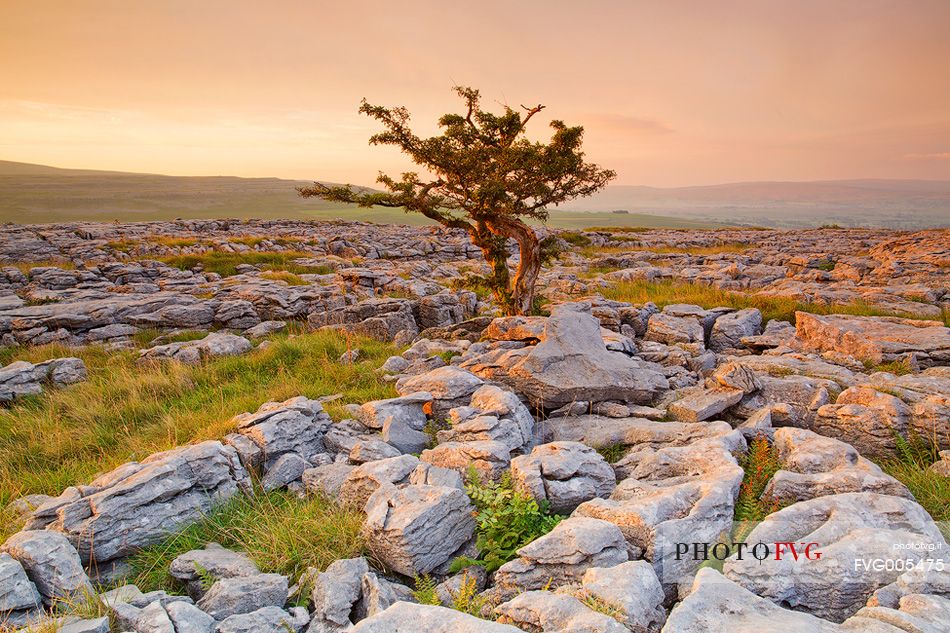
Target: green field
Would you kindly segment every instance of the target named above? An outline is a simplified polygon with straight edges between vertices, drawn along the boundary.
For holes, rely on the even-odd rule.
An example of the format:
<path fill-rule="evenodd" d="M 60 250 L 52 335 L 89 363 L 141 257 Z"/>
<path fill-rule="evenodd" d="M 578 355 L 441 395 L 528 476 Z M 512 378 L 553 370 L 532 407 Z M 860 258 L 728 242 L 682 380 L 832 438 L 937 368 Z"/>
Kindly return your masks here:
<path fill-rule="evenodd" d="M 431 221 L 417 214 L 408 214 L 398 209 L 368 209 L 297 197 L 295 187 L 310 182 L 264 178 L 208 177 L 184 177 L 85 170 L 74 170 L 0 161 L 0 223 L 28 224 L 85 221 L 142 221 L 209 218 L 326 220 L 339 218 L 388 224 L 429 225 Z M 642 213 L 623 214 L 604 212 L 553 211 L 548 225 L 560 228 L 580 229 L 595 225 L 692 228 L 715 228 L 723 224 Z"/>

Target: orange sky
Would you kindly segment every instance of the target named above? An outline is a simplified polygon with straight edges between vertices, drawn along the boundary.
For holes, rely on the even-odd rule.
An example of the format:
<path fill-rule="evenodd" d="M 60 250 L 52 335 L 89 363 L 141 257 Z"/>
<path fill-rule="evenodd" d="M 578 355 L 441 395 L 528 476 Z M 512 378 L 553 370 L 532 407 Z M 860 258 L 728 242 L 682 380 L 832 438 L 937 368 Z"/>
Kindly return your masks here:
<path fill-rule="evenodd" d="M 488 103 L 545 103 L 547 116 L 585 125 L 588 157 L 619 172 L 618 183 L 669 186 L 748 180 L 797 180 L 872 177 L 950 179 L 950 2 L 943 0 L 596 1 L 426 1 L 60 0 L 0 0 L 0 159 L 74 167 L 169 173 L 316 178 L 370 185 L 379 169 L 397 171 L 406 166 L 394 150 L 366 145 L 376 126 L 356 113 L 361 96 L 380 104 L 408 106 L 422 131 L 433 131 L 436 115 L 457 108 L 449 87 L 458 83 L 480 88 Z M 534 133 L 546 133 L 543 120 Z"/>

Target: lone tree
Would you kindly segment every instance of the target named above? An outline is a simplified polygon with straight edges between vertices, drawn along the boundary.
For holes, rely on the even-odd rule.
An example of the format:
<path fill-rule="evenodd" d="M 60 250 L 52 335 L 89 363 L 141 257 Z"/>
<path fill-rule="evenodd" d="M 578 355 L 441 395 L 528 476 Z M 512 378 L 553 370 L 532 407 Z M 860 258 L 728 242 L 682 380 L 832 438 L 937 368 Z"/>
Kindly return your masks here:
<path fill-rule="evenodd" d="M 386 108 L 362 101 L 360 112 L 380 121 L 386 130 L 372 136 L 369 144 L 395 145 L 432 176 L 425 181 L 416 173 L 403 173 L 400 181 L 381 173 L 378 179 L 388 192 L 373 192 L 347 185 L 330 187 L 320 183 L 298 188 L 299 195 L 364 206 L 402 207 L 408 212 L 417 212 L 445 226 L 465 230 L 490 266 L 491 273 L 483 279 L 505 315 L 530 314 L 534 302 L 535 286 L 549 242 L 543 242 L 526 220 L 547 220 L 549 207 L 577 197 L 588 196 L 605 186 L 616 173 L 584 161 L 582 146 L 583 127 L 569 127 L 557 119 L 550 122 L 553 134 L 548 143 L 532 142 L 525 137 L 526 126 L 545 106 L 524 107 L 524 114 L 505 105 L 501 115 L 482 110 L 478 90 L 456 86 L 455 91 L 467 106 L 464 114 L 445 114 L 438 120 L 442 134 L 424 139 L 414 134 L 409 127 L 410 114 L 405 107 Z M 509 238 L 517 243 L 521 258 L 513 275 L 507 264 Z"/>

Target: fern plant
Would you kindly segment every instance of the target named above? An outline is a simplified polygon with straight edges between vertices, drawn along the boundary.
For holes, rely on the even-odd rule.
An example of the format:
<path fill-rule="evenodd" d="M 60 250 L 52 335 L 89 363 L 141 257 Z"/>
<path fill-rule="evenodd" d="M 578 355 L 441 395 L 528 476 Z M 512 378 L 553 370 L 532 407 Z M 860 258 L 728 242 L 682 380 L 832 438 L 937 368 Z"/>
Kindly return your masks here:
<path fill-rule="evenodd" d="M 416 576 L 414 579 L 415 588 L 412 593 L 415 600 L 419 604 L 440 606 L 441 602 L 437 592 L 437 583 L 428 573 L 421 576 Z"/>
<path fill-rule="evenodd" d="M 466 491 L 476 508 L 476 546 L 479 552 L 478 559 L 461 557 L 455 560 L 451 569 L 457 571 L 469 565 L 482 565 L 490 574 L 505 563 L 515 558 L 518 549 L 552 530 L 564 517 L 550 513 L 546 500 L 539 503 L 530 496 L 515 488 L 510 473 L 506 471 L 498 482 L 481 483 L 475 473 L 469 473 Z"/>
<path fill-rule="evenodd" d="M 477 579 L 472 573 L 464 573 L 461 583 L 458 590 L 449 592 L 452 599 L 452 608 L 458 611 L 477 617 L 482 618 L 489 601 L 486 596 L 479 594 Z"/>

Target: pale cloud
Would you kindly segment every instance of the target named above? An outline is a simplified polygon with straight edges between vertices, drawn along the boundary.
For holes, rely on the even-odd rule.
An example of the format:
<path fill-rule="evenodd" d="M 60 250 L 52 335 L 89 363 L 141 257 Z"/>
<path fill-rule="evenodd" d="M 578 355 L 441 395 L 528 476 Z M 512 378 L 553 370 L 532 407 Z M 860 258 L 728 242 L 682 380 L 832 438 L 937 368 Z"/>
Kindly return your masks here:
<path fill-rule="evenodd" d="M 645 135 L 668 134 L 674 132 L 673 128 L 662 122 L 652 118 L 640 117 L 623 114 L 601 113 L 594 113 L 580 116 L 586 128 L 600 127 L 615 133 L 627 133 L 639 135 Z"/>
<path fill-rule="evenodd" d="M 934 160 L 939 161 L 946 160 L 950 160 L 950 152 L 938 152 L 934 153 L 913 153 L 904 155 L 903 159 L 912 160 Z"/>

